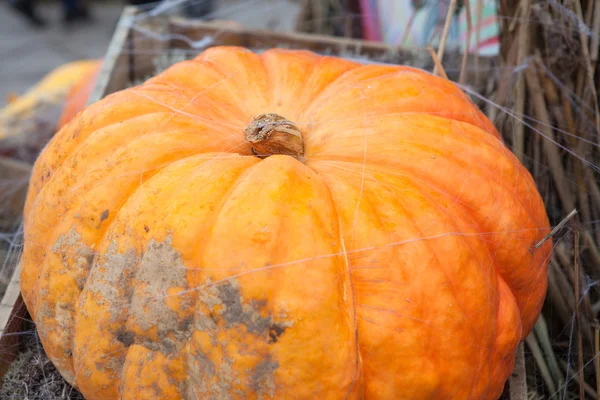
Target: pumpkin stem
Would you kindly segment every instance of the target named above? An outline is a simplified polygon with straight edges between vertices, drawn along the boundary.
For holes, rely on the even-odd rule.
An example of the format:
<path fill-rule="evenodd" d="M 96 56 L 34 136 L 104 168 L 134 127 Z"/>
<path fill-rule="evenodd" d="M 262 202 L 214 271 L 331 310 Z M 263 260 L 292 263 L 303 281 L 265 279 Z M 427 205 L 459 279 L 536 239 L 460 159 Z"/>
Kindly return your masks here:
<path fill-rule="evenodd" d="M 245 130 L 245 140 L 252 144 L 252 150 L 254 154 L 260 157 L 267 157 L 276 154 L 289 155 L 298 158 L 304 156 L 304 146 L 302 136 L 297 126 L 292 122 L 277 114 L 271 113 L 259 115 L 255 117 Z"/>

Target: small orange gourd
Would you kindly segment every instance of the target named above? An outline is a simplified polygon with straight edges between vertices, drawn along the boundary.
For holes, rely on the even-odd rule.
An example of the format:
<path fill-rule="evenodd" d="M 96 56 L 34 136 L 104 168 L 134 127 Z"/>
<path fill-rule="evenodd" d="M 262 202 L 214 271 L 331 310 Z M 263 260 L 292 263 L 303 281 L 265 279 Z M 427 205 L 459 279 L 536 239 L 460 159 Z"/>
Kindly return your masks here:
<path fill-rule="evenodd" d="M 120 91 L 94 104 L 73 119 L 54 138 L 36 162 L 27 201 L 21 289 L 47 354 L 63 375 L 89 399 L 497 399 L 512 370 L 517 345 L 529 333 L 538 316 L 546 292 L 546 268 L 552 244 L 532 248 L 550 229 L 544 206 L 531 176 L 504 145 L 493 125 L 453 83 L 414 68 L 386 65 L 366 65 L 304 51 L 270 50 L 260 55 L 237 47 L 213 47 L 192 60 L 179 63 L 140 86 Z"/>

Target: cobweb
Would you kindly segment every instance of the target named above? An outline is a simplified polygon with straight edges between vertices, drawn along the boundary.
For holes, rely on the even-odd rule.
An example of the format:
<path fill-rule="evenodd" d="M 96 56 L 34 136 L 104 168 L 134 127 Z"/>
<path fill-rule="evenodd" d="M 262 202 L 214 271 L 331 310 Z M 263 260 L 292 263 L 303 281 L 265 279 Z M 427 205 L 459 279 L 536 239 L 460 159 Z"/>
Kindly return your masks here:
<path fill-rule="evenodd" d="M 569 0 L 529 1 L 499 0 L 498 19 L 501 31 L 499 57 L 494 59 L 470 53 L 464 67 L 462 55 L 453 51 L 444 52 L 441 63 L 445 72 L 488 116 L 502 134 L 507 146 L 531 173 L 543 198 L 553 231 L 553 252 L 548 268 L 548 292 L 541 316 L 525 343 L 527 399 L 595 399 L 600 388 L 600 336 L 597 316 L 600 311 L 600 167 L 598 148 L 600 144 L 600 116 L 596 91 L 598 80 L 597 64 L 600 36 L 600 6 L 593 1 L 581 2 Z M 115 65 L 114 74 L 124 78 L 127 87 L 137 86 L 177 62 L 193 58 L 209 47 L 225 43 L 241 28 L 222 21 L 236 21 L 245 28 L 267 28 L 278 33 L 292 30 L 302 11 L 298 2 L 279 0 L 223 1 L 202 18 L 214 25 L 201 35 L 190 35 L 185 24 L 174 30 L 164 25 L 166 20 L 178 21 L 208 4 L 207 0 L 170 0 L 142 7 L 136 16 L 121 20 L 121 27 L 128 27 L 133 33 L 124 50 L 129 61 Z M 78 392 L 65 382 L 46 357 L 35 327 L 22 303 L 18 303 L 9 321 L 19 328 L 4 331 L 0 357 L 7 362 L 18 356 L 4 380 L 1 398 L 60 399 L 79 398 Z M 326 55 L 331 54 L 362 63 L 394 64 L 405 63 L 430 71 L 437 66 L 428 46 L 407 46 L 371 55 L 364 48 L 326 46 L 313 51 Z M 363 16 L 339 1 L 304 2 L 310 10 L 298 26 L 319 27 L 323 33 L 357 36 L 357 28 Z M 20 217 L 8 212 L 1 214 L 0 239 L 0 296 L 10 293 L 9 283 L 23 248 L 23 223 Z M 0 176 L 0 200 L 7 211 L 23 185 L 24 179 Z M 260 53 L 273 46 L 273 42 L 259 38 L 249 43 L 250 50 Z M 481 2 L 471 1 L 472 31 L 480 24 L 474 16 Z M 437 35 L 430 39 L 437 52 L 444 22 L 441 18 Z M 302 44 L 289 41 L 278 47 L 302 48 Z M 415 241 L 428 239 L 415 237 Z"/>

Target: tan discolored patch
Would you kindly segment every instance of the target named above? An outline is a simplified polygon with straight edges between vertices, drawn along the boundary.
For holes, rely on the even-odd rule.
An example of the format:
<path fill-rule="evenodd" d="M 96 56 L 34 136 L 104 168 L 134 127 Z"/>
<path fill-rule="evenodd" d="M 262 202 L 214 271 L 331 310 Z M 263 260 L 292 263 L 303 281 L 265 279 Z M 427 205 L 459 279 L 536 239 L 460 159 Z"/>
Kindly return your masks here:
<path fill-rule="evenodd" d="M 52 250 L 57 254 L 60 250 L 66 246 L 71 247 L 75 246 L 81 238 L 81 236 L 75 229 L 71 229 L 67 234 L 59 236 L 59 237 L 53 246 Z"/>
<path fill-rule="evenodd" d="M 169 235 L 161 242 L 150 240 L 136 271 L 133 279 L 136 283 L 130 305 L 130 316 L 127 324 L 129 329 L 135 332 L 157 330 L 158 341 L 147 339 L 143 341 L 143 345 L 153 350 L 160 350 L 165 355 L 179 352 L 191 335 L 193 327 L 193 316 L 182 317 L 193 305 L 193 299 L 186 279 L 187 271 L 180 254 L 173 248 L 172 239 Z"/>
<path fill-rule="evenodd" d="M 60 331 L 64 337 L 65 341 L 69 340 L 70 342 L 70 337 L 67 333 L 71 327 L 74 323 L 74 312 L 72 304 L 59 302 L 56 305 L 54 314 Z M 68 353 L 68 357 L 72 355 L 71 350 L 69 346 L 63 348 Z"/>
<path fill-rule="evenodd" d="M 273 398 L 276 390 L 275 371 L 279 368 L 279 364 L 270 353 L 270 349 L 294 324 L 283 311 L 274 317 L 266 300 L 247 300 L 243 298 L 239 282 L 235 279 L 230 279 L 224 282 L 213 282 L 209 280 L 198 292 L 199 310 L 196 315 L 194 341 L 199 345 L 193 345 L 189 354 L 188 364 L 189 374 L 192 379 L 188 392 L 191 398 L 210 398 L 221 399 L 244 398 L 250 393 L 257 393 L 259 399 Z M 255 366 L 242 369 L 233 361 L 243 354 L 248 358 L 245 362 L 252 362 Z M 256 338 L 247 343 L 238 341 L 237 336 L 248 333 Z"/>
<path fill-rule="evenodd" d="M 83 290 L 85 282 L 93 264 L 94 256 L 94 250 L 82 242 L 82 236 L 73 228 L 66 234 L 59 236 L 52 248 L 53 252 L 60 256 L 64 269 L 58 271 L 61 273 L 67 273 L 69 272 L 73 275 L 79 290 Z M 68 262 L 71 258 L 72 262 Z"/>
<path fill-rule="evenodd" d="M 44 254 L 43 274 L 39 282 L 39 291 L 36 301 L 39 305 L 33 317 L 38 331 L 43 342 L 49 357 L 69 382 L 73 384 L 74 380 L 71 362 L 73 338 L 73 327 L 75 323 L 75 304 L 73 303 L 83 288 L 90 272 L 94 258 L 94 251 L 90 246 L 86 245 L 82 236 L 75 228 L 71 228 L 68 232 L 58 236 L 51 248 L 51 252 Z"/>
<path fill-rule="evenodd" d="M 100 305 L 107 303 L 116 307 L 123 303 L 121 292 L 124 292 L 126 296 L 125 302 L 131 297 L 126 284 L 131 278 L 139 259 L 134 250 L 130 250 L 123 254 L 119 253 L 116 241 L 112 241 L 106 253 L 98 260 L 97 259 L 91 274 L 93 279 L 89 279 L 86 285 L 86 290 L 92 294 L 96 302 Z M 85 315 L 85 310 L 80 311 Z M 114 323 L 117 319 L 115 314 Z"/>
<path fill-rule="evenodd" d="M 243 395 L 243 392 L 235 388 L 242 384 L 242 381 L 232 368 L 234 361 L 226 357 L 218 367 L 207 357 L 202 353 L 196 352 L 194 355 L 194 362 L 188 365 L 190 367 L 191 377 L 195 384 L 188 387 L 188 397 L 196 399 L 207 398 L 222 400 L 233 399 L 232 393 L 239 392 L 238 394 Z"/>

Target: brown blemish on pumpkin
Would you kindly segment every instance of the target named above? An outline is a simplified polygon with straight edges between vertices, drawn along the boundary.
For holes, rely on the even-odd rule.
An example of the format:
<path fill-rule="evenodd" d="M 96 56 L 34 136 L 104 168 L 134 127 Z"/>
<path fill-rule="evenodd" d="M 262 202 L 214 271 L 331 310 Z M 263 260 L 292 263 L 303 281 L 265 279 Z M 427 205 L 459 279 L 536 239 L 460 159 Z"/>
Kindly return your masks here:
<path fill-rule="evenodd" d="M 243 304 L 241 294 L 237 283 L 226 282 L 217 286 L 218 296 L 222 303 L 223 309 L 219 312 L 226 323 L 226 328 L 231 328 L 240 324 L 245 325 L 248 332 L 259 334 L 265 332 L 271 324 L 272 320 L 271 316 L 264 317 L 260 314 L 259 309 L 261 303 L 251 301 L 249 304 Z"/>
<path fill-rule="evenodd" d="M 55 318 L 58 323 L 59 329 L 64 330 L 69 329 L 73 321 L 73 308 L 72 304 L 60 302 L 57 302 L 55 309 Z"/>
<path fill-rule="evenodd" d="M 203 352 L 193 351 L 192 363 L 188 363 L 189 375 L 193 381 L 187 390 L 190 398 L 198 398 L 198 395 L 202 395 L 202 398 L 228 399 L 232 398 L 231 393 L 235 385 L 239 386 L 243 383 L 232 368 L 234 362 L 226 356 L 223 358 L 223 362 L 217 367 Z"/>
<path fill-rule="evenodd" d="M 270 355 L 268 355 L 266 360 L 258 364 L 254 369 L 252 376 L 252 388 L 256 391 L 259 400 L 267 397 L 272 398 L 274 397 L 276 387 L 274 377 L 275 372 L 279 367 L 279 363 L 271 359 Z"/>
<path fill-rule="evenodd" d="M 163 398 L 164 394 L 163 390 L 162 389 L 155 380 L 154 382 L 152 382 L 151 386 L 155 393 L 156 398 Z"/>
<path fill-rule="evenodd" d="M 219 379 L 219 387 L 224 391 L 228 391 L 232 388 L 232 384 L 237 384 L 238 386 L 241 382 L 239 378 L 235 373 L 232 367 L 234 361 L 229 359 L 230 358 L 225 357 L 223 362 L 220 365 L 217 375 Z"/>
<path fill-rule="evenodd" d="M 208 382 L 210 382 L 211 378 L 215 376 L 216 370 L 215 364 L 208 358 L 206 354 L 197 349 L 192 347 L 190 353 L 190 357 L 188 357 L 187 365 L 188 375 L 191 378 L 187 388 L 187 398 L 198 398 L 200 393 L 204 398 L 209 392 Z"/>
<path fill-rule="evenodd" d="M 105 355 L 102 357 L 102 361 L 96 361 L 95 366 L 98 371 L 107 372 L 107 370 L 117 371 L 121 369 L 125 359 L 125 355 Z"/>
<path fill-rule="evenodd" d="M 207 316 L 200 313 L 196 318 L 195 323 L 195 329 L 201 332 L 214 332 L 218 331 L 217 322 L 212 315 Z"/>
<path fill-rule="evenodd" d="M 107 219 L 109 215 L 109 210 L 107 209 L 103 211 L 100 217 L 100 222 L 101 222 Z"/>
<path fill-rule="evenodd" d="M 215 329 L 218 322 L 223 320 L 225 329 L 230 329 L 243 324 L 246 328 L 247 332 L 259 335 L 266 334 L 269 329 L 275 324 L 273 317 L 269 315 L 263 316 L 266 311 L 267 300 L 251 300 L 245 303 L 241 295 L 239 285 L 235 279 L 230 280 L 219 284 L 213 284 L 208 280 L 206 287 L 199 291 L 199 299 L 211 312 L 212 321 L 207 321 L 207 317 L 197 318 L 197 326 L 199 322 L 205 332 L 208 328 Z M 279 333 L 278 337 L 284 332 L 285 328 L 293 326 L 293 322 L 289 321 L 281 321 L 276 323 L 281 332 Z"/>
<path fill-rule="evenodd" d="M 127 347 L 131 346 L 134 342 L 134 334 L 130 332 L 129 332 L 123 328 L 122 328 L 116 333 L 116 338 Z"/>
<path fill-rule="evenodd" d="M 195 306 L 187 280 L 187 271 L 181 256 L 173 247 L 172 237 L 168 236 L 161 242 L 151 239 L 141 257 L 132 249 L 121 255 L 114 240 L 105 253 L 97 261 L 92 272 L 93 278 L 86 284 L 86 290 L 93 293 L 95 301 L 119 306 L 114 308 L 113 322 L 126 316 L 127 320 L 114 337 L 126 347 L 135 343 L 168 356 L 178 354 L 189 341 L 193 331 L 207 332 L 213 341 L 213 345 L 220 347 L 223 355 L 218 365 L 199 349 L 192 349 L 187 363 L 188 375 L 194 379 L 189 386 L 197 392 L 190 396 L 225 398 L 249 385 L 257 388 L 263 398 L 272 397 L 275 391 L 274 372 L 280 365 L 269 357 L 242 377 L 235 372 L 233 359 L 228 354 L 225 344 L 217 339 L 219 331 L 243 326 L 247 332 L 263 339 L 263 343 L 276 343 L 293 324 L 284 313 L 278 313 L 277 317 L 269 315 L 268 303 L 265 299 L 244 301 L 239 284 L 235 279 L 214 285 L 211 281 L 197 291 L 200 302 L 206 312 L 191 310 Z M 100 363 L 96 368 L 121 369 L 124 361 L 118 356 Z M 169 307 L 169 300 L 176 296 L 178 308 Z M 182 318 L 187 308 L 191 308 L 188 317 Z M 127 315 L 121 315 L 119 311 L 127 307 Z M 136 287 L 131 286 L 130 282 L 136 282 Z"/>
<path fill-rule="evenodd" d="M 274 324 L 269 327 L 268 336 L 268 343 L 270 344 L 277 343 L 278 340 L 281 335 L 285 332 L 287 326 L 283 326 L 278 324 Z"/>
<path fill-rule="evenodd" d="M 274 371 L 280 366 L 269 354 L 253 369 L 246 370 L 243 376 L 239 376 L 234 367 L 233 359 L 228 351 L 228 343 L 221 338 L 221 332 L 232 329 L 241 328 L 264 341 L 258 341 L 256 349 L 246 348 L 246 352 L 253 353 L 261 348 L 267 350 L 266 343 L 273 342 L 273 337 L 279 339 L 286 329 L 293 327 L 293 321 L 288 321 L 284 312 L 279 312 L 277 320 L 268 313 L 268 302 L 263 299 L 246 301 L 243 297 L 237 279 L 231 279 L 225 282 L 213 283 L 210 279 L 197 293 L 202 307 L 195 316 L 195 332 L 207 332 L 212 340 L 212 346 L 219 348 L 221 362 L 217 364 L 200 349 L 192 347 L 188 364 L 188 374 L 193 380 L 186 391 L 191 398 L 210 398 L 229 399 L 236 393 L 242 398 L 247 395 L 246 391 L 258 393 L 260 399 L 273 398 L 275 391 Z"/>
<path fill-rule="evenodd" d="M 81 238 L 81 235 L 73 228 L 66 234 L 60 235 L 55 243 L 52 248 L 54 253 L 58 253 L 62 247 L 69 246 L 75 246 Z"/>

